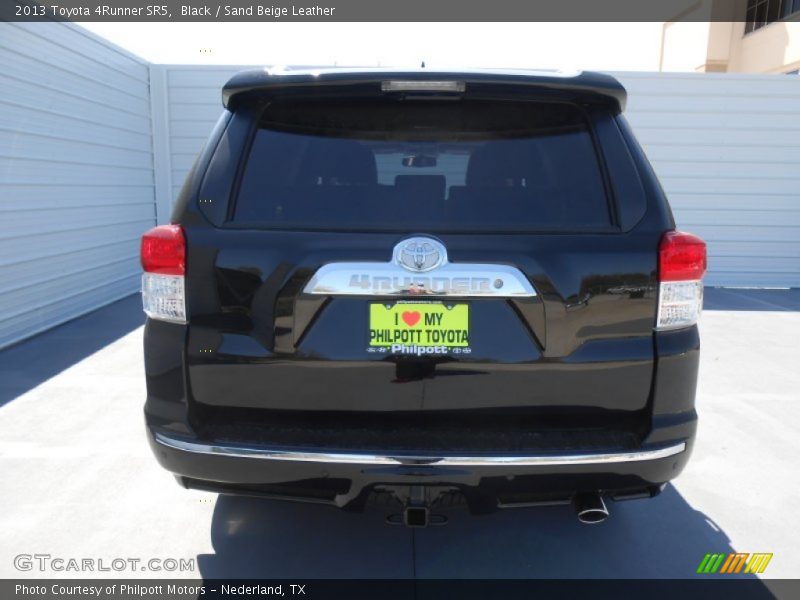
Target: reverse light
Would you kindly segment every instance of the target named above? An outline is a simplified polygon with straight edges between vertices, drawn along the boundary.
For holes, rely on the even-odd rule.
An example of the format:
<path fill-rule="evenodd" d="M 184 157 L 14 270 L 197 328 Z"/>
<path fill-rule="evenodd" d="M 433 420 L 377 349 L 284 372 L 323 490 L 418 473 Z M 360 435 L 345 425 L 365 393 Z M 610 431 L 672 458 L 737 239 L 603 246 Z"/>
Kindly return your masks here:
<path fill-rule="evenodd" d="M 142 279 L 142 298 L 144 311 L 150 318 L 179 323 L 186 323 L 185 294 L 185 277 L 186 249 L 184 233 L 180 225 L 163 225 L 151 229 L 142 236 L 141 245 L 141 262 L 144 272 Z"/>
<path fill-rule="evenodd" d="M 659 298 L 656 330 L 666 330 L 687 327 L 697 323 L 702 310 L 703 296 L 702 278 L 706 270 L 707 262 L 706 244 L 701 238 L 688 233 L 669 231 L 662 236 L 659 248 Z"/>

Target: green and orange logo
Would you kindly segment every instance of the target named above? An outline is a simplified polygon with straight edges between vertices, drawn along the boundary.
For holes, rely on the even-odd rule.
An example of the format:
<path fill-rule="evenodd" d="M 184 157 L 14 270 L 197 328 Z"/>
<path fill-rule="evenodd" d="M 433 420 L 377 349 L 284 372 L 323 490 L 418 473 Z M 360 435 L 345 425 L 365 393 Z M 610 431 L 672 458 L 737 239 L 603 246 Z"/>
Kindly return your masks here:
<path fill-rule="evenodd" d="M 727 554 L 721 553 L 707 553 L 696 570 L 697 574 L 760 574 L 764 572 L 773 555 L 772 553 L 731 553 Z"/>

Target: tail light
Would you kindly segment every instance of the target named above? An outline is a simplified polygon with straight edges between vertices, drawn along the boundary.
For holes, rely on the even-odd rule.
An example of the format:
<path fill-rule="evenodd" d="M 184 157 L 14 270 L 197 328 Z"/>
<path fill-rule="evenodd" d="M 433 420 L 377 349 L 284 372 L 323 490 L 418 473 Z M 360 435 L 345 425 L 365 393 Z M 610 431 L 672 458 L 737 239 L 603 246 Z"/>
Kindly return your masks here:
<path fill-rule="evenodd" d="M 688 233 L 669 231 L 662 236 L 659 249 L 659 298 L 657 324 L 656 329 L 665 330 L 691 326 L 698 321 L 702 309 L 703 297 L 703 288 L 702 279 L 707 266 L 706 244 L 698 237 Z"/>
<path fill-rule="evenodd" d="M 151 318 L 179 323 L 186 323 L 185 294 L 185 281 L 186 247 L 184 234 L 180 225 L 165 225 L 152 228 L 144 234 L 141 241 L 141 262 L 144 272 L 142 279 L 142 296 L 144 312 Z"/>

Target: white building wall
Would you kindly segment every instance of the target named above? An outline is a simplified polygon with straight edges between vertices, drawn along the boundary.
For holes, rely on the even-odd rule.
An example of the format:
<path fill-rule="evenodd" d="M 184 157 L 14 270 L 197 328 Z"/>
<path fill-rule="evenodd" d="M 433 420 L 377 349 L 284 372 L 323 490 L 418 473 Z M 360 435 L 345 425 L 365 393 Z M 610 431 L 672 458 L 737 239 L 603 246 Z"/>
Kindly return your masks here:
<path fill-rule="evenodd" d="M 137 291 L 139 284 L 138 246 L 141 233 L 155 222 L 153 171 L 148 69 L 147 64 L 75 25 L 55 23 L 18 24 L 0 23 L 0 348 Z"/>
<path fill-rule="evenodd" d="M 706 280 L 709 285 L 770 287 L 800 287 L 800 78 L 780 75 L 757 75 L 693 73 L 615 73 L 629 92 L 627 117 L 653 165 L 669 198 L 679 228 L 698 234 L 709 243 L 709 272 Z"/>
<path fill-rule="evenodd" d="M 151 81 L 161 83 L 153 86 L 153 105 L 167 113 L 162 131 L 166 130 L 163 150 L 167 163 L 165 167 L 166 176 L 160 184 L 159 194 L 165 193 L 168 189 L 171 206 L 183 184 L 187 174 L 222 111 L 221 90 L 226 81 L 243 67 L 233 66 L 195 66 L 187 65 L 177 66 L 151 65 Z M 167 222 L 170 214 L 162 208 L 159 212 L 159 221 Z M 153 130 L 157 136 L 161 132 Z"/>

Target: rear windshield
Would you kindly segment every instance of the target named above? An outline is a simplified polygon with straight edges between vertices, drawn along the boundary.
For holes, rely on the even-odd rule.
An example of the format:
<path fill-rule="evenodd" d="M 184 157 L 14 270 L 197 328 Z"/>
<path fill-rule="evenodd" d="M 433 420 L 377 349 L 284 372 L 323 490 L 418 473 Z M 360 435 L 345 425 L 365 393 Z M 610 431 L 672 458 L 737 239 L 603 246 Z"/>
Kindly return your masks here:
<path fill-rule="evenodd" d="M 515 231 L 603 229 L 611 225 L 609 206 L 599 162 L 586 117 L 576 106 L 560 103 L 397 100 L 380 101 L 275 102 L 266 109 L 251 144 L 233 213 L 233 222 L 276 229 L 366 231 L 496 232 Z"/>

